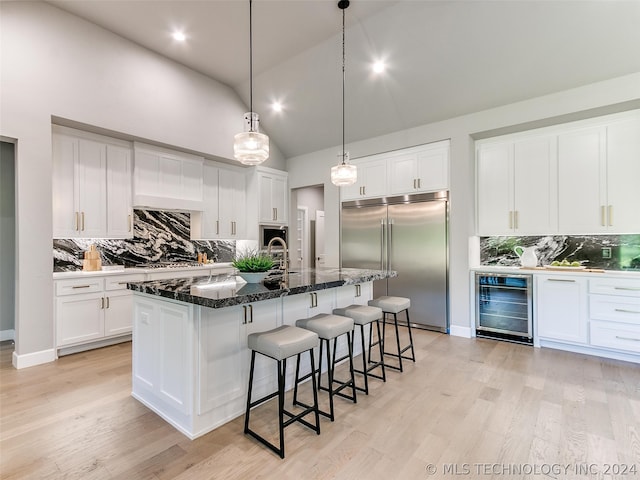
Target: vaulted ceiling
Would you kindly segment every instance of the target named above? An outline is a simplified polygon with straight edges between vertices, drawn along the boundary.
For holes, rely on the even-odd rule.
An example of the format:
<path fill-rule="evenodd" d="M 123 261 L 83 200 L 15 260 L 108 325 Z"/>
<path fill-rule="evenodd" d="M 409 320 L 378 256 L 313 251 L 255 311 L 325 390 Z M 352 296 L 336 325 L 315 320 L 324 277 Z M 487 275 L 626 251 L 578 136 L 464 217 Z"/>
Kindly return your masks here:
<path fill-rule="evenodd" d="M 356 141 L 640 71 L 640 0 L 585 1 L 543 0 L 524 1 L 448 0 L 353 0 L 346 12 L 346 142 Z M 334 0 L 254 0 L 253 9 L 254 110 L 261 116 L 261 125 L 287 158 L 341 144 L 341 31 L 342 13 Z M 92 22 L 230 86 L 249 105 L 249 0 L 215 0 L 185 1 L 51 0 L 52 4 Z M 374 75 L 370 68 L 373 60 L 383 59 L 388 67 L 384 74 Z M 173 29 L 182 29 L 188 38 L 181 45 L 170 37 Z M 273 112 L 269 106 L 275 99 L 283 104 L 283 112 Z"/>

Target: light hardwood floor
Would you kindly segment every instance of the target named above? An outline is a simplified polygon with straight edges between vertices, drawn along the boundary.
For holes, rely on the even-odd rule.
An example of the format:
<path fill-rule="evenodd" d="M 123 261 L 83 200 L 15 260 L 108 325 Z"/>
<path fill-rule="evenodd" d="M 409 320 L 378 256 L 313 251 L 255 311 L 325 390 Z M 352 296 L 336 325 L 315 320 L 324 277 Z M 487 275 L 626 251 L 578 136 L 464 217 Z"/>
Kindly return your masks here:
<path fill-rule="evenodd" d="M 489 340 L 460 338 L 424 331 L 415 332 L 417 364 L 410 364 L 404 373 L 389 371 L 387 383 L 372 381 L 370 396 L 358 395 L 358 404 L 336 399 L 337 418 L 334 424 L 323 418 L 320 436 L 296 424 L 286 429 L 286 457 L 285 461 L 242 433 L 242 417 L 192 442 L 131 397 L 131 343 L 63 357 L 51 364 L 20 370 L 11 368 L 12 345 L 6 341 L 0 347 L 0 477 L 4 479 L 150 479 L 348 479 L 507 478 L 621 478 L 640 478 L 640 474 L 601 475 L 608 464 L 634 464 L 640 473 L 640 365 Z M 275 409 L 270 405 L 259 408 L 251 420 L 274 431 Z M 545 476 L 542 472 L 556 464 L 569 468 L 562 473 Z M 584 464 L 590 465 L 592 475 L 575 474 Z M 540 469 L 527 475 L 528 468 Z M 432 464 L 436 474 L 427 471 Z"/>

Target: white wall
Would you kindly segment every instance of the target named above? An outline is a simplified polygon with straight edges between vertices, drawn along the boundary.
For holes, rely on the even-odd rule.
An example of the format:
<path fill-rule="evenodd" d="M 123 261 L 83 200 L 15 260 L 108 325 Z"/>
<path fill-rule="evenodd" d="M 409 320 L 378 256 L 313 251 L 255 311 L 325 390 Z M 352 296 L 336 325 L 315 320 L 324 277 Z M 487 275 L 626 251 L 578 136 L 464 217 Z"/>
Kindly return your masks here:
<path fill-rule="evenodd" d="M 16 316 L 17 343 L 13 362 L 23 366 L 53 359 L 55 354 L 53 340 L 52 273 L 51 124 L 53 116 L 78 122 L 146 141 L 159 143 L 214 158 L 232 158 L 232 141 L 234 134 L 243 129 L 242 118 L 247 108 L 231 88 L 173 62 L 94 25 L 42 2 L 0 2 L 0 42 L 2 49 L 0 104 L 0 135 L 17 140 L 16 169 L 17 197 L 18 274 Z M 285 162 L 276 145 L 272 145 L 268 166 L 283 169 Z"/>
<path fill-rule="evenodd" d="M 299 189 L 296 191 L 297 203 L 296 207 L 300 206 L 304 206 L 308 208 L 309 221 L 315 221 L 316 217 L 316 212 L 319 210 L 323 211 L 324 205 L 324 189 L 321 185 L 316 187 L 311 187 Z M 292 221 L 289 225 L 293 225 Z"/>
<path fill-rule="evenodd" d="M 0 149 L 0 341 L 14 338 L 15 320 L 14 310 L 15 304 L 14 300 L 15 292 L 15 228 L 14 145 L 10 143 L 0 142 Z"/>
<path fill-rule="evenodd" d="M 640 108 L 640 73 L 626 76 L 509 105 L 354 143 L 347 145 L 352 159 L 373 154 L 446 139 L 451 139 L 450 212 L 450 317 L 453 334 L 466 335 L 471 334 L 469 287 L 469 237 L 474 236 L 475 222 L 475 196 L 474 137 L 487 137 L 489 130 L 493 133 L 521 130 L 590 117 L 625 109 Z M 287 160 L 290 188 L 296 188 L 323 183 L 325 187 L 325 214 L 327 265 L 339 265 L 339 189 L 330 183 L 330 168 L 336 162 L 335 153 L 339 146 L 293 158 Z"/>

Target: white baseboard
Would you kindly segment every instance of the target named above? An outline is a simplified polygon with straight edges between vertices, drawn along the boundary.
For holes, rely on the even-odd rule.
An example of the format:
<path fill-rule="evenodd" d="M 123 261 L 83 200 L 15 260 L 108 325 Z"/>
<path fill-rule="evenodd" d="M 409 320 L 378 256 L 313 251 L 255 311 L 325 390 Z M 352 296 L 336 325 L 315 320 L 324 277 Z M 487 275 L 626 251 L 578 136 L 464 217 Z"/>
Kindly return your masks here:
<path fill-rule="evenodd" d="M 450 335 L 455 336 L 467 338 L 471 338 L 472 336 L 472 332 L 471 328 L 467 327 L 460 326 L 454 325 L 450 325 L 449 331 Z"/>
<path fill-rule="evenodd" d="M 17 369 L 25 368 L 55 361 L 57 357 L 55 349 L 49 349 L 41 351 L 20 355 L 18 355 L 14 350 L 12 360 L 13 366 Z"/>
<path fill-rule="evenodd" d="M 4 330 L 0 331 L 0 341 L 15 340 L 15 330 L 13 329 L 7 329 L 9 330 Z"/>

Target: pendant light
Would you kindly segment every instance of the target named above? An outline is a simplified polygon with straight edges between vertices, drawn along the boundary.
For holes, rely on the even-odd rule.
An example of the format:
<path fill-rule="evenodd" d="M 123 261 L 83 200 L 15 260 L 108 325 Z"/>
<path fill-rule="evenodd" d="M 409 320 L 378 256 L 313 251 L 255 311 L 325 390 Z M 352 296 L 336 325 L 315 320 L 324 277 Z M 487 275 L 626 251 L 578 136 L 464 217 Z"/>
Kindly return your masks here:
<path fill-rule="evenodd" d="M 357 166 L 346 163 L 349 159 L 349 154 L 345 149 L 345 11 L 350 4 L 349 0 L 340 0 L 337 5 L 342 11 L 342 152 L 337 156 L 341 157 L 341 163 L 331 168 L 331 180 L 334 185 L 339 186 L 346 186 L 354 184 L 357 179 Z"/>
<path fill-rule="evenodd" d="M 252 0 L 249 0 L 249 21 L 250 59 L 250 112 L 244 113 L 244 131 L 235 135 L 234 140 L 234 158 L 245 165 L 257 165 L 262 163 L 269 158 L 269 140 L 268 136 L 259 132 L 259 117 L 257 113 L 253 112 L 253 93 L 252 50 Z"/>

